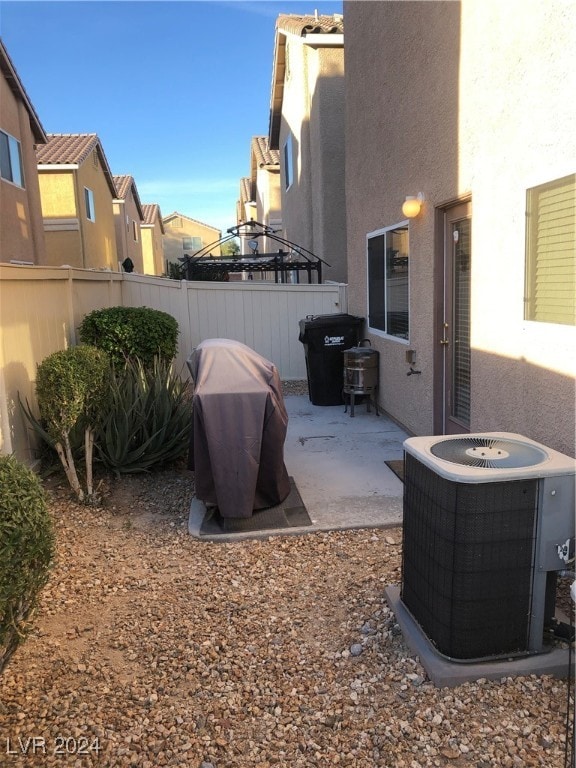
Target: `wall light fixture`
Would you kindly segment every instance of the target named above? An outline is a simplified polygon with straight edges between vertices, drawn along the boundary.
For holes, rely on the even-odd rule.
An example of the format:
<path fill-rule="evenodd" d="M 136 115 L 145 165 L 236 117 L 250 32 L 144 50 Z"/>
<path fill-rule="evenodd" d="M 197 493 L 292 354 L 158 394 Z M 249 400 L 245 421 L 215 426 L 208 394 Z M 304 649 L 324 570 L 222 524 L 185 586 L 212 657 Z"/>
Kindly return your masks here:
<path fill-rule="evenodd" d="M 424 197 L 422 193 L 418 193 L 418 196 L 407 196 L 402 206 L 402 211 L 403 215 L 407 218 L 412 218 L 416 217 L 420 213 Z"/>

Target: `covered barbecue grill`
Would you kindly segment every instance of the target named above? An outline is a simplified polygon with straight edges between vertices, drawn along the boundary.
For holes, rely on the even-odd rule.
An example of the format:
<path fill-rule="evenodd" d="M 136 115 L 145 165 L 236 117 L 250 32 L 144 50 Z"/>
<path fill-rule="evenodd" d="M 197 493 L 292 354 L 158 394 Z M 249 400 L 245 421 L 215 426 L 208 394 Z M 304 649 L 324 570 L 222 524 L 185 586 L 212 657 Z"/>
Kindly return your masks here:
<path fill-rule="evenodd" d="M 223 518 L 250 518 L 255 510 L 268 508 L 280 504 L 290 493 L 290 482 L 284 463 L 284 448 L 288 419 L 282 395 L 280 378 L 275 366 L 246 345 L 229 339 L 210 339 L 204 341 L 194 350 L 187 363 L 195 384 L 192 428 L 188 467 L 195 472 L 195 496 L 207 505 L 217 506 Z"/>

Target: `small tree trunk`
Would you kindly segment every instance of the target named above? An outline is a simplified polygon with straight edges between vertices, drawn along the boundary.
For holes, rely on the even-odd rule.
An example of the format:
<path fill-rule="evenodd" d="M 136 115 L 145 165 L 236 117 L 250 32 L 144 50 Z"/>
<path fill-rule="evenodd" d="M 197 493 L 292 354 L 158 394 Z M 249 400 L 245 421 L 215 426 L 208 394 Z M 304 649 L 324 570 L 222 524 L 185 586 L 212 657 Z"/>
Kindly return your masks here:
<path fill-rule="evenodd" d="M 85 453 L 86 475 L 87 495 L 90 500 L 93 496 L 93 470 L 92 472 L 93 456 L 94 434 L 90 427 L 85 428 Z"/>
<path fill-rule="evenodd" d="M 61 442 L 56 442 L 55 447 L 64 469 L 69 483 L 72 489 L 75 493 L 79 501 L 84 501 L 85 495 L 78 478 L 74 462 L 68 434 L 64 435 L 64 447 Z"/>

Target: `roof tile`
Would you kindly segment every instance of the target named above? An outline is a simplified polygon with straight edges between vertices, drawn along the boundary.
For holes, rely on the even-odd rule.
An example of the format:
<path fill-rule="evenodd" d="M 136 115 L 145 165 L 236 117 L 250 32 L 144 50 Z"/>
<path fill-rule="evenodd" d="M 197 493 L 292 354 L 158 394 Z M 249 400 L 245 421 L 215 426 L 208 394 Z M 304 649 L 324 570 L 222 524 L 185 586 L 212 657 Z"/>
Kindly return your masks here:
<path fill-rule="evenodd" d="M 128 193 L 131 187 L 134 182 L 132 176 L 128 175 L 114 175 L 113 177 L 117 192 L 117 198 L 125 200 Z"/>
<path fill-rule="evenodd" d="M 261 167 L 268 165 L 280 165 L 280 154 L 279 150 L 270 150 L 269 145 L 268 136 L 256 136 L 252 138 L 251 145 L 251 150 L 256 160 L 258 166 Z"/>
<path fill-rule="evenodd" d="M 162 226 L 162 218 L 160 209 L 158 204 L 142 204 L 143 218 L 143 223 L 147 225 L 153 225 L 158 218 Z"/>
<path fill-rule="evenodd" d="M 90 134 L 47 134 L 48 143 L 37 148 L 36 153 L 38 164 L 81 164 L 96 147 L 100 143 L 97 134 L 92 133 Z"/>
<path fill-rule="evenodd" d="M 280 14 L 277 20 L 276 27 L 285 31 L 300 36 L 304 37 L 310 34 L 344 34 L 343 16 L 338 14 L 330 15 L 320 15 L 316 16 L 310 15 Z"/>

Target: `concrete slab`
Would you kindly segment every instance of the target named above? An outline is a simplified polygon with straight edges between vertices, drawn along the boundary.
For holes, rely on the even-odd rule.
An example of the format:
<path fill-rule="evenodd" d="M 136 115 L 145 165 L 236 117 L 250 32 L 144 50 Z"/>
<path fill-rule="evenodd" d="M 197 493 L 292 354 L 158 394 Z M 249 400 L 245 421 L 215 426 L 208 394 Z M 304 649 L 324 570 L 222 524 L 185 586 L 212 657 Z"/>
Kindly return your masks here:
<path fill-rule="evenodd" d="M 307 396 L 291 395 L 284 398 L 289 417 L 288 427 L 284 450 L 284 458 L 288 474 L 293 478 L 313 525 L 297 529 L 266 530 L 259 534 L 228 534 L 225 539 L 229 541 L 276 535 L 301 535 L 309 532 L 366 528 L 382 528 L 401 525 L 403 484 L 384 461 L 403 458 L 402 443 L 409 436 L 386 416 L 368 413 L 365 403 L 356 404 L 354 417 L 344 411 L 344 406 L 313 406 Z M 200 527 L 207 508 L 197 499 L 192 500 L 188 527 L 191 535 L 200 538 Z"/>
<path fill-rule="evenodd" d="M 294 477 L 304 504 L 316 529 L 325 530 L 371 527 L 387 527 L 401 524 L 403 484 L 387 466 L 384 461 L 403 458 L 402 444 L 408 435 L 386 416 L 368 413 L 365 404 L 356 405 L 354 418 L 344 411 L 344 406 L 314 406 L 306 396 L 286 396 L 285 401 L 289 416 L 288 430 L 285 446 L 285 462 L 289 474 Z"/>
<path fill-rule="evenodd" d="M 548 675 L 564 678 L 574 674 L 574 654 L 570 654 L 569 646 L 553 648 L 549 652 L 511 659 L 502 659 L 468 663 L 448 659 L 438 652 L 405 606 L 400 597 L 400 588 L 394 584 L 385 588 L 386 599 L 402 631 L 405 642 L 414 654 L 418 656 L 421 664 L 436 687 L 455 687 L 466 682 L 472 682 L 480 679 L 497 680 L 507 677 L 534 675 Z"/>

